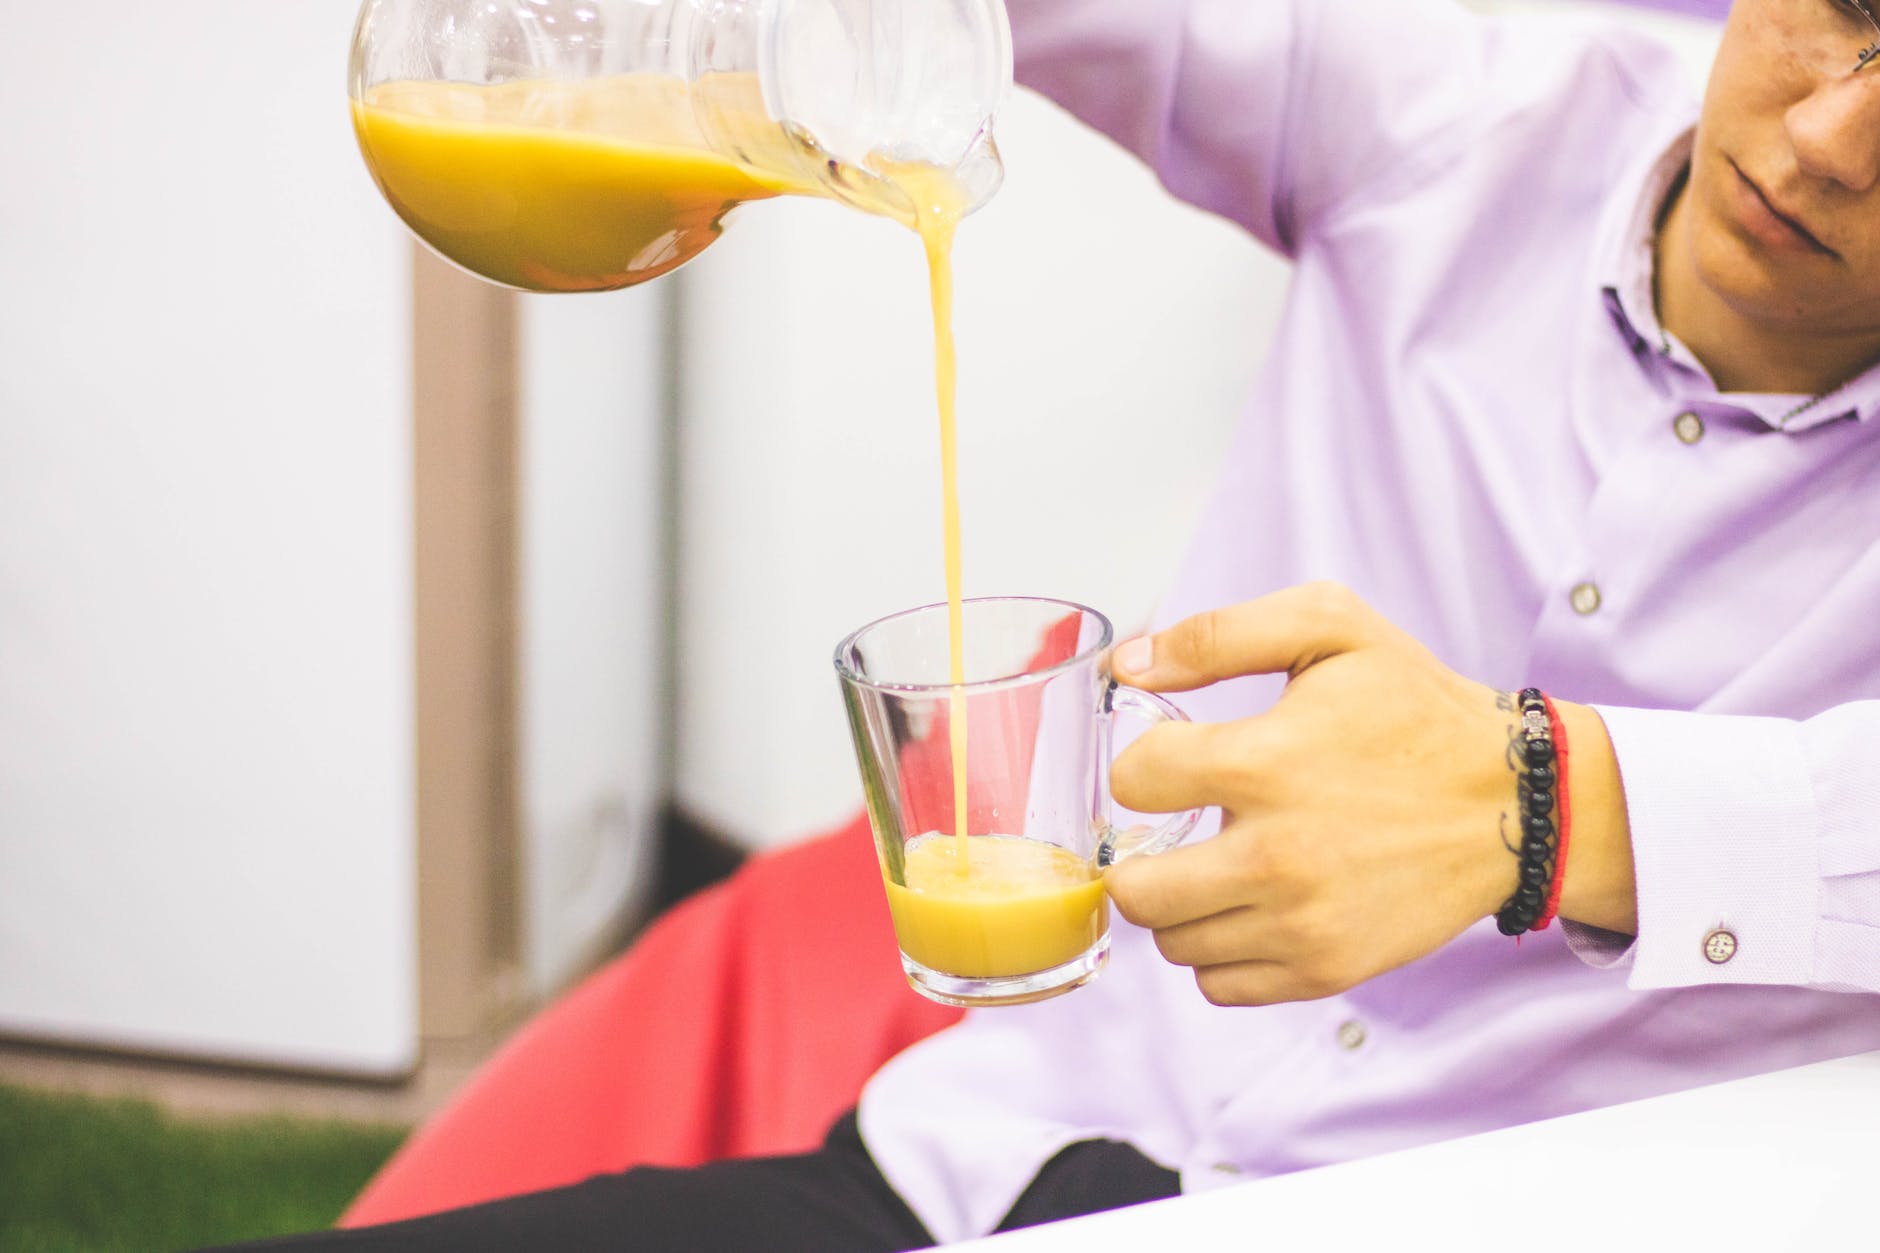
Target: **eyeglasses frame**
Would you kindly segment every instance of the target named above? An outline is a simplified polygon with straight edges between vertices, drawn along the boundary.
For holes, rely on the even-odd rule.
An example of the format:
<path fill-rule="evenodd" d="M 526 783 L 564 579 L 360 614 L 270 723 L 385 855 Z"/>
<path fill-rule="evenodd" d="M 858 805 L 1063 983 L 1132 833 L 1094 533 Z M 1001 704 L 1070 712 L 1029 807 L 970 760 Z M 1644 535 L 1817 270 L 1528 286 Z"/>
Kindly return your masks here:
<path fill-rule="evenodd" d="M 1880 17 L 1877 17 L 1868 0 L 1849 0 L 1850 4 L 1866 21 L 1873 29 L 1875 37 L 1861 52 L 1857 63 L 1850 73 L 1856 74 L 1876 60 L 1880 60 Z"/>

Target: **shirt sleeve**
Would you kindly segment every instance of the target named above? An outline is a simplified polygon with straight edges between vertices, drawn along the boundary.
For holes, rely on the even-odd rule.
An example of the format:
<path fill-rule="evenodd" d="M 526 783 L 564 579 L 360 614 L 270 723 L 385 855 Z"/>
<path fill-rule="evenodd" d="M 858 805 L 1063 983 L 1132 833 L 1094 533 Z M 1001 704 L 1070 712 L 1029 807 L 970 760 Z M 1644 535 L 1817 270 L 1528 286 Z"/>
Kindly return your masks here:
<path fill-rule="evenodd" d="M 1497 29 L 1446 0 L 1009 0 L 1018 80 L 1050 97 L 1145 160 L 1175 195 L 1240 224 L 1275 249 L 1291 256 L 1319 224 L 1364 189 L 1386 190 L 1396 178 L 1449 160 L 1483 124 L 1481 103 L 1491 67 L 1504 77 L 1521 70 L 1492 51 Z"/>
<path fill-rule="evenodd" d="M 1638 897 L 1639 932 L 1635 940 L 1568 924 L 1569 945 L 1592 965 L 1630 965 L 1629 985 L 1642 989 L 1718 984 L 1777 984 L 1880 993 L 1880 700 L 1841 705 L 1807 721 L 1599 707 L 1617 756 L 1630 821 Z"/>

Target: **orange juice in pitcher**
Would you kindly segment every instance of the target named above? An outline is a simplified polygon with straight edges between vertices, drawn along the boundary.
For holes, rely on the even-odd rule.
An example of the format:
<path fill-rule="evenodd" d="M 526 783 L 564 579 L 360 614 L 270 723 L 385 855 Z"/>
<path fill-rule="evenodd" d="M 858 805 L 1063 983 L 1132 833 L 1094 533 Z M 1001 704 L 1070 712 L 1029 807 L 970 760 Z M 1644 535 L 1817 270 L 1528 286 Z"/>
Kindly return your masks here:
<path fill-rule="evenodd" d="M 385 197 L 417 235 L 446 258 L 487 279 L 527 291 L 605 291 L 658 277 L 696 255 L 721 233 L 728 212 L 742 204 L 782 194 L 824 196 L 919 227 L 922 191 L 944 183 L 947 212 L 960 217 L 991 197 L 1003 174 L 990 126 L 1011 77 L 1011 41 L 1001 0 L 556 0 L 368 0 L 360 14 L 352 55 L 351 109 L 362 152 Z"/>

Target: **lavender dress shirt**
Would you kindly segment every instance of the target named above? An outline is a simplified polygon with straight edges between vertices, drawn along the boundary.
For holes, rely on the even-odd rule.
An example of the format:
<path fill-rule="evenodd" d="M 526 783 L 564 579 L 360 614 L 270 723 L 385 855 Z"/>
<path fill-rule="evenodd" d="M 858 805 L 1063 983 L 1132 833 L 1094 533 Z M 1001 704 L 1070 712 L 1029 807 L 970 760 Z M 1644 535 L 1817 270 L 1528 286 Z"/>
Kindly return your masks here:
<path fill-rule="evenodd" d="M 1880 1046 L 1880 609 L 1880 377 L 1870 374 L 1823 398 L 1720 394 L 1700 363 L 1654 319 L 1651 234 L 1697 113 L 1672 54 L 1636 36 L 1576 37 L 1472 17 L 1440 0 L 1011 0 L 1021 77 L 1142 156 L 1176 194 L 1233 220 L 1297 262 L 1288 309 L 1217 489 L 1160 616 L 1164 621 L 1316 578 L 1343 580 L 1461 673 L 1509 690 L 1531 683 L 1603 709 L 1623 772 L 1636 850 L 1641 922 L 1638 940 L 1553 929 L 1516 944 L 1481 924 L 1438 953 L 1328 1000 L 1253 1009 L 1217 1009 L 1137 931 L 1119 922 L 1110 969 L 1088 989 L 1037 1006 L 977 1013 L 891 1062 L 863 1095 L 861 1129 L 883 1171 L 940 1240 L 991 1230 L 1043 1162 L 1065 1144 L 1099 1135 L 1126 1139 L 1181 1173 L 1186 1190 L 1345 1160 Z M 1277 694 L 1276 680 L 1226 683 L 1183 700 L 1195 718 L 1223 721 L 1259 711 Z M 1736 941 L 1727 961 L 1707 939 L 1721 929 Z"/>

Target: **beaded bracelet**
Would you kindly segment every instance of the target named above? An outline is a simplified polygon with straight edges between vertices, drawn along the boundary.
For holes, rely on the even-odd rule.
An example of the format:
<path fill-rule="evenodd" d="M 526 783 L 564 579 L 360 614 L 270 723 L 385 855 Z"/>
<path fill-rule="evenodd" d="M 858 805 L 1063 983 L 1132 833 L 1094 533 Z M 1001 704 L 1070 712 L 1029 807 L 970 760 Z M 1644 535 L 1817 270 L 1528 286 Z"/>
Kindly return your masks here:
<path fill-rule="evenodd" d="M 1569 747 L 1566 729 L 1551 698 L 1543 696 L 1548 716 L 1555 752 L 1555 794 L 1558 813 L 1558 828 L 1553 872 L 1545 907 L 1541 916 L 1532 929 L 1545 930 L 1557 915 L 1568 856 L 1571 819 L 1569 800 Z"/>
<path fill-rule="evenodd" d="M 1518 707 L 1521 720 L 1517 760 L 1522 768 L 1517 780 L 1522 839 L 1517 855 L 1519 866 L 1519 884 L 1495 917 L 1503 935 L 1516 936 L 1535 928 L 1545 914 L 1555 876 L 1557 839 L 1553 816 L 1557 778 L 1553 727 L 1547 699 L 1538 689 L 1528 688 L 1519 693 Z"/>

